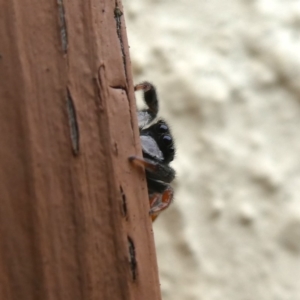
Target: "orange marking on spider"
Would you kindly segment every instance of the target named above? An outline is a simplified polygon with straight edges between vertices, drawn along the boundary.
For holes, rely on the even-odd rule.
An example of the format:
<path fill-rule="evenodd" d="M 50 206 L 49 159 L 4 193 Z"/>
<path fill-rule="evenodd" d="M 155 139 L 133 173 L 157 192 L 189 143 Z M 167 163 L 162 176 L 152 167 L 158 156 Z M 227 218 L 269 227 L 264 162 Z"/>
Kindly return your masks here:
<path fill-rule="evenodd" d="M 150 204 L 150 211 L 149 213 L 153 221 L 157 218 L 158 214 L 162 212 L 163 210 L 167 209 L 172 202 L 173 198 L 173 190 L 170 186 L 161 194 L 157 194 L 159 193 L 154 194 L 149 200 Z"/>

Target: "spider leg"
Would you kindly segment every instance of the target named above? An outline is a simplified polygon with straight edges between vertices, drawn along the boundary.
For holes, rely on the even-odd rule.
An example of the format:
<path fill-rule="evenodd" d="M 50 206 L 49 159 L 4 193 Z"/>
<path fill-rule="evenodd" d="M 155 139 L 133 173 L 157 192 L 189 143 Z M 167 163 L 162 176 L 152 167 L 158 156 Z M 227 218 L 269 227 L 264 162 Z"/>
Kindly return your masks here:
<path fill-rule="evenodd" d="M 152 160 L 142 158 L 135 156 L 130 156 L 129 159 L 129 161 L 137 165 L 145 168 L 150 171 L 154 172 L 156 167 L 156 163 L 151 161 Z"/>
<path fill-rule="evenodd" d="M 172 201 L 174 192 L 171 186 L 167 186 L 167 187 L 163 193 L 162 194 L 158 193 L 153 194 L 149 200 L 150 202 L 150 211 L 149 213 L 153 222 L 157 217 L 159 213 L 160 213 L 167 208 L 168 208 Z"/>
<path fill-rule="evenodd" d="M 142 128 L 151 122 L 156 118 L 159 108 L 158 100 L 155 87 L 150 83 L 148 82 L 143 82 L 141 83 L 136 85 L 134 89 L 136 91 L 140 91 L 141 89 L 144 93 L 144 101 L 148 107 L 149 108 L 138 111 L 138 117 L 139 127 Z"/>
<path fill-rule="evenodd" d="M 159 109 L 158 100 L 155 87 L 150 83 L 148 82 L 143 82 L 141 83 L 136 85 L 134 89 L 137 91 L 141 90 L 144 91 L 144 98 L 146 105 L 147 103 L 149 113 L 154 115 L 156 116 L 158 112 Z"/>
<path fill-rule="evenodd" d="M 130 161 L 137 165 L 145 168 L 147 172 L 147 178 L 148 178 L 152 180 L 164 181 L 162 182 L 170 183 L 175 177 L 175 170 L 169 166 L 165 164 L 159 162 L 155 162 L 152 160 L 146 158 L 142 158 L 135 156 L 131 156 L 130 155 L 129 160 Z"/>

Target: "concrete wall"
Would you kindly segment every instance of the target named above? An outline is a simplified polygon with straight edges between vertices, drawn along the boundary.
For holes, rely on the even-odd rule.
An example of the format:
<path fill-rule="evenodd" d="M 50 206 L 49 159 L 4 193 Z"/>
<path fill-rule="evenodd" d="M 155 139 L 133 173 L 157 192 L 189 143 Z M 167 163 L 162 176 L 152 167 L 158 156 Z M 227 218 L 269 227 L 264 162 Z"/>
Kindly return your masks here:
<path fill-rule="evenodd" d="M 157 86 L 161 102 L 160 115 L 171 124 L 178 149 L 177 156 L 173 165 L 179 173 L 175 182 L 176 196 L 172 207 L 158 218 L 154 226 L 161 280 L 163 300 L 300 300 L 300 0 L 208 0 L 123 0 L 126 18 L 135 83 L 148 79 Z"/>

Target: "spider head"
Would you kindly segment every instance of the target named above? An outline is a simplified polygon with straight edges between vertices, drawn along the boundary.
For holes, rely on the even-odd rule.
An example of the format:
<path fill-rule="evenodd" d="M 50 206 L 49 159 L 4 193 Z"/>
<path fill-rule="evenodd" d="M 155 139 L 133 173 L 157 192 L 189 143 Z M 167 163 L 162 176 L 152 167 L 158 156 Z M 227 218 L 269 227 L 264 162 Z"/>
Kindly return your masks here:
<path fill-rule="evenodd" d="M 162 162 L 167 164 L 174 160 L 175 154 L 175 149 L 173 141 L 173 138 L 171 134 L 170 129 L 166 122 L 162 120 L 160 120 L 145 129 L 141 130 L 141 138 L 144 155 L 145 154 L 150 158 L 162 161 Z"/>

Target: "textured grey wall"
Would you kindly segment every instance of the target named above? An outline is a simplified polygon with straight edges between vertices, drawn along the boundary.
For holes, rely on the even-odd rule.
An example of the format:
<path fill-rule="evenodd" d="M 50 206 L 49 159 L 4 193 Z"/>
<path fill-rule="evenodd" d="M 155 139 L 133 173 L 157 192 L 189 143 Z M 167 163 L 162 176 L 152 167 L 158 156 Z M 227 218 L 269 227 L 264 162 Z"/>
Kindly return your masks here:
<path fill-rule="evenodd" d="M 157 86 L 161 101 L 161 116 L 171 123 L 179 151 L 174 165 L 179 174 L 175 183 L 176 197 L 171 208 L 159 217 L 154 226 L 158 254 L 163 300 L 300 300 L 300 0 L 274 0 L 176 0 L 123 0 L 124 4 L 135 82 L 149 80 Z"/>

